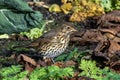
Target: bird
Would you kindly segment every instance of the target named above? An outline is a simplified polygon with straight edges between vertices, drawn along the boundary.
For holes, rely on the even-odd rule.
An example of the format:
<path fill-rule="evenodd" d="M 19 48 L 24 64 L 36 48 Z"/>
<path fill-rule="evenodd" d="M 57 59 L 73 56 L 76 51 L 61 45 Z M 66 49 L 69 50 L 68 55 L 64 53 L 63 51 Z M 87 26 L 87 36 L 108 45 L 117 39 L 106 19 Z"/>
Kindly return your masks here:
<path fill-rule="evenodd" d="M 53 59 L 63 53 L 66 49 L 68 45 L 70 40 L 70 36 L 72 33 L 77 31 L 73 26 L 71 23 L 65 22 L 64 23 L 60 25 L 61 26 L 57 28 L 49 31 L 45 33 L 40 37 L 33 41 L 29 44 L 28 43 L 27 48 L 31 48 L 35 50 L 37 53 L 39 55 L 43 57 L 43 59 L 47 58 L 51 58 L 51 59 L 54 64 L 54 60 Z"/>

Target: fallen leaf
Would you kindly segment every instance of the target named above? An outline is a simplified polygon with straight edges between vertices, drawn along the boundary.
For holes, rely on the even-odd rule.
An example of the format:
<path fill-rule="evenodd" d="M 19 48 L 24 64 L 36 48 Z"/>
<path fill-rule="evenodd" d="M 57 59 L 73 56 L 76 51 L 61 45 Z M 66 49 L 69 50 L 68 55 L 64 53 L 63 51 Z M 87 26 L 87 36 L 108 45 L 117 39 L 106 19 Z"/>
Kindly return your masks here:
<path fill-rule="evenodd" d="M 120 73 L 120 60 L 113 62 L 110 64 L 111 69 L 112 69 L 117 72 Z"/>
<path fill-rule="evenodd" d="M 63 68 L 64 67 L 64 63 L 62 62 L 55 62 L 57 63 L 53 64 L 55 66 L 59 66 L 57 67 Z"/>
<path fill-rule="evenodd" d="M 64 64 L 65 67 L 74 66 L 77 64 L 73 61 L 71 59 L 70 61 L 66 61 Z"/>
<path fill-rule="evenodd" d="M 27 62 L 26 61 L 24 68 L 25 66 L 25 70 L 26 70 L 30 73 L 31 72 L 36 68 L 32 66 L 29 66 L 31 65 Z"/>
<path fill-rule="evenodd" d="M 17 61 L 20 62 L 24 63 L 28 62 L 30 64 L 34 66 L 37 66 L 37 64 L 35 60 L 23 54 L 21 54 L 17 57 Z"/>
<path fill-rule="evenodd" d="M 110 44 L 110 42 L 108 41 L 100 41 L 97 46 L 94 50 L 95 57 L 96 56 L 102 57 L 109 61 L 110 59 L 108 56 L 108 51 Z"/>
<path fill-rule="evenodd" d="M 115 54 L 115 52 L 120 51 L 120 46 L 117 42 L 111 41 L 110 40 L 110 45 L 108 51 L 108 55 L 109 57 L 113 57 Z"/>
<path fill-rule="evenodd" d="M 102 40 L 103 40 L 103 36 L 99 30 L 93 29 L 89 29 L 91 30 L 82 31 L 78 31 L 80 32 L 74 33 L 71 37 L 71 41 L 75 41 L 84 42 L 98 42 Z"/>
<path fill-rule="evenodd" d="M 9 39 L 11 40 L 22 41 L 25 40 L 23 41 L 29 40 L 27 36 L 25 36 L 18 34 L 12 34 L 13 35 L 10 35 Z"/>
<path fill-rule="evenodd" d="M 64 4 L 66 4 L 68 0 L 62 0 L 60 1 Z"/>
<path fill-rule="evenodd" d="M 67 4 L 63 4 L 61 7 L 62 11 L 66 14 L 70 13 L 69 12 L 72 8 L 72 4 L 70 3 L 65 3 Z"/>
<path fill-rule="evenodd" d="M 108 33 L 115 35 L 120 31 L 119 29 L 114 28 L 110 29 L 112 28 L 108 29 L 100 29 L 101 32 Z"/>
<path fill-rule="evenodd" d="M 52 12 L 61 12 L 61 10 L 60 6 L 56 4 L 53 4 L 49 7 L 49 11 Z"/>
<path fill-rule="evenodd" d="M 46 62 L 41 60 L 40 59 L 37 63 L 38 66 L 43 66 L 41 67 L 47 66 Z"/>
<path fill-rule="evenodd" d="M 70 21 L 79 21 L 77 22 L 85 20 L 87 18 L 87 14 L 83 12 L 74 12 L 71 16 L 69 20 Z"/>
<path fill-rule="evenodd" d="M 97 25 L 98 24 L 100 28 L 113 28 L 120 27 L 120 23 L 119 25 L 120 21 L 120 10 L 114 10 L 110 12 L 101 16 L 100 20 L 99 18 Z"/>

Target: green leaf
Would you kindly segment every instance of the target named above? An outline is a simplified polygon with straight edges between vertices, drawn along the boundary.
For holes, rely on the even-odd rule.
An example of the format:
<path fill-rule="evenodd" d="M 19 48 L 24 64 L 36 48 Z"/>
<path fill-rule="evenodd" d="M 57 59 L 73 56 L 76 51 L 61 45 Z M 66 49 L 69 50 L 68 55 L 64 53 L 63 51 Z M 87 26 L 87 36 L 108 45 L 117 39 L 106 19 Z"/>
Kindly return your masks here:
<path fill-rule="evenodd" d="M 0 77 L 2 77 L 2 80 L 21 80 L 25 79 L 28 73 L 28 71 L 23 71 L 21 72 L 22 69 L 20 65 L 15 66 L 13 65 L 9 67 L 7 67 L 0 69 Z"/>
<path fill-rule="evenodd" d="M 107 67 L 105 67 L 102 71 L 104 76 L 103 80 L 119 80 L 120 78 L 120 74 L 116 73 L 112 71 Z"/>
<path fill-rule="evenodd" d="M 85 60 L 81 60 L 81 63 L 79 68 L 83 70 L 79 75 L 80 76 L 84 76 L 96 79 L 97 80 L 102 80 L 102 70 L 100 70 L 97 66 L 96 68 L 96 64 L 95 61 L 88 60 L 90 61 Z"/>
<path fill-rule="evenodd" d="M 72 68 L 68 67 L 63 69 L 65 77 L 66 76 L 71 76 L 72 77 L 74 73 Z"/>
<path fill-rule="evenodd" d="M 43 16 L 39 11 L 34 11 L 28 6 L 27 2 L 26 2 L 23 0 L 0 0 L 0 34 L 7 33 L 7 34 L 16 33 L 23 31 L 27 31 L 31 29 L 32 28 L 38 27 L 41 23 Z"/>
<path fill-rule="evenodd" d="M 51 20 L 47 21 L 41 21 L 41 26 L 40 24 L 39 28 L 34 28 L 29 30 L 31 31 L 26 32 L 22 32 L 19 34 L 24 35 L 31 39 L 34 39 L 39 37 L 44 33 L 46 24 L 53 22 L 54 21 Z"/>
<path fill-rule="evenodd" d="M 16 66 L 12 65 L 11 67 L 8 67 L 0 69 L 0 75 L 2 75 L 4 77 L 10 76 L 19 72 L 20 72 L 21 68 L 21 66 L 20 65 Z"/>
<path fill-rule="evenodd" d="M 45 75 L 47 75 L 46 69 L 44 68 L 37 68 L 31 73 L 29 78 L 31 79 L 29 80 L 40 80 L 38 79 L 42 80 L 42 77 L 43 79 Z"/>
<path fill-rule="evenodd" d="M 101 0 L 101 6 L 107 11 L 111 11 L 112 9 L 112 1 L 110 0 Z"/>
<path fill-rule="evenodd" d="M 0 0 L 0 8 L 2 8 L 7 9 L 5 8 L 10 9 L 14 10 L 13 9 L 15 10 L 22 11 L 27 11 L 32 12 L 33 10 L 28 6 L 30 5 L 26 4 L 28 3 L 23 0 Z"/>
<path fill-rule="evenodd" d="M 65 54 L 61 54 L 61 55 L 55 58 L 54 60 L 57 61 L 62 61 L 69 55 Z"/>
<path fill-rule="evenodd" d="M 39 70 L 43 69 L 43 71 L 40 71 L 39 74 L 43 74 L 41 73 L 44 72 L 46 73 L 42 75 L 37 79 L 43 80 L 47 80 L 45 79 L 50 80 L 59 80 L 65 76 L 69 76 L 67 77 L 73 76 L 73 72 L 74 73 L 72 68 L 69 67 L 65 68 L 60 68 L 57 66 L 47 66 L 49 67 L 42 68 Z M 29 79 L 31 80 L 34 79 L 34 80 L 38 80 L 34 78 Z M 36 76 L 31 74 L 30 76 L 33 77 L 31 76 Z"/>

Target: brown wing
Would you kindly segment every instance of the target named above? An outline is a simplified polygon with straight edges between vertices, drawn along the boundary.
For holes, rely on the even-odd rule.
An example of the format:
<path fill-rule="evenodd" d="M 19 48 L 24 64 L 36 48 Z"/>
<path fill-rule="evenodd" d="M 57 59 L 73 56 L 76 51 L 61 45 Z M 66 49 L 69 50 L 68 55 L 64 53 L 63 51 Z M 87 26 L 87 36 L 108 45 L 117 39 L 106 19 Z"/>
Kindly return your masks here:
<path fill-rule="evenodd" d="M 40 37 L 29 44 L 27 47 L 31 47 L 34 48 L 42 45 L 45 44 L 49 43 L 52 39 L 54 35 L 55 36 L 56 35 L 56 31 L 54 30 L 50 30 L 52 31 L 49 31 L 45 33 Z"/>

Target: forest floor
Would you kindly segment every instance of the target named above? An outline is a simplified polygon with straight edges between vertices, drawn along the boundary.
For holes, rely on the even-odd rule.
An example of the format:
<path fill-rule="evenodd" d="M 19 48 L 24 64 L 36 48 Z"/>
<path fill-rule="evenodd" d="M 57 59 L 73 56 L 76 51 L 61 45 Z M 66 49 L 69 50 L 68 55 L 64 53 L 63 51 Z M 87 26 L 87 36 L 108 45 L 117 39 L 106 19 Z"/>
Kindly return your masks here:
<path fill-rule="evenodd" d="M 119 74 L 120 72 L 120 26 L 119 21 L 120 23 L 120 16 L 119 18 L 120 12 L 119 10 L 115 10 L 113 11 L 100 16 L 90 17 L 80 22 L 70 22 L 70 23 L 74 24 L 75 26 L 78 30 L 78 32 L 72 34 L 69 46 L 65 52 L 61 55 L 58 57 L 53 60 L 55 60 L 55 64 L 54 64 L 50 61 L 45 61 L 39 60 L 39 58 L 35 56 L 31 55 L 34 54 L 33 52 L 25 50 L 23 52 L 23 49 L 13 50 L 13 46 L 21 45 L 26 45 L 31 42 L 31 40 L 25 36 L 19 35 L 20 34 L 13 35 L 8 39 L 1 39 L 0 42 L 0 68 L 7 67 L 13 65 L 21 64 L 22 65 L 26 68 L 24 69 L 27 70 L 30 72 L 36 67 L 40 66 L 45 67 L 43 66 L 48 66 L 55 65 L 64 68 L 64 67 L 75 66 L 76 68 L 76 73 L 74 73 L 74 77 L 70 78 L 64 78 L 64 80 L 95 80 L 88 76 L 84 77 L 85 76 L 78 77 L 78 74 L 83 71 L 79 69 L 80 62 L 82 59 L 94 61 L 96 62 L 96 66 L 102 69 L 106 67 L 107 67 L 111 70 L 117 74 Z M 67 23 L 68 21 L 69 23 L 69 18 L 71 14 L 49 12 L 48 9 L 42 7 L 32 6 L 33 9 L 36 10 L 40 11 L 43 15 L 45 20 L 54 20 L 54 22 L 46 25 L 46 27 L 48 30 L 53 28 L 57 26 L 55 25 L 61 24 L 66 21 Z M 47 0 L 43 1 L 45 2 L 46 1 L 47 3 Z M 112 80 L 114 79 L 109 79 Z"/>

